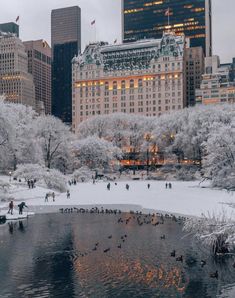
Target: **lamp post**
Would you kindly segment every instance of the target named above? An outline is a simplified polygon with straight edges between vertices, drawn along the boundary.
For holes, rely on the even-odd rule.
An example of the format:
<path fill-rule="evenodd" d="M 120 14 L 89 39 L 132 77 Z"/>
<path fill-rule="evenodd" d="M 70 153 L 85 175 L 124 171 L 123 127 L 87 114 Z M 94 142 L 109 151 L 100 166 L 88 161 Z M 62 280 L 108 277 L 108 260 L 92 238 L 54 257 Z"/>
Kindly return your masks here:
<path fill-rule="evenodd" d="M 147 155 L 146 153 L 147 157 L 147 177 L 149 174 L 149 142 L 151 139 L 151 135 L 149 134 L 146 135 L 147 147 L 147 153 L 146 151 Z"/>

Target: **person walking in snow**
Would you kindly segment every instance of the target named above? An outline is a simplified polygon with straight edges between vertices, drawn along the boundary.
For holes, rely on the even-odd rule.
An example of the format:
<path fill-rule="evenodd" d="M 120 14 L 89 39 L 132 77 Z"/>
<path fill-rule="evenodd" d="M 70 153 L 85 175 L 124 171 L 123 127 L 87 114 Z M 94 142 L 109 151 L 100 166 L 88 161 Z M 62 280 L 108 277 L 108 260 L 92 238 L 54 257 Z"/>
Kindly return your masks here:
<path fill-rule="evenodd" d="M 109 182 L 107 185 L 107 190 L 109 190 L 110 192 L 111 184 Z"/>
<path fill-rule="evenodd" d="M 126 184 L 126 190 L 129 190 L 129 184 Z"/>
<path fill-rule="evenodd" d="M 19 215 L 22 215 L 23 213 L 23 211 L 24 207 L 28 208 L 26 204 L 24 203 L 26 202 L 22 202 L 22 203 L 18 205 L 19 211 Z"/>
<path fill-rule="evenodd" d="M 168 187 L 168 183 L 166 183 L 165 186 L 166 190 Z"/>
<path fill-rule="evenodd" d="M 147 184 L 148 189 L 150 189 L 150 184 Z"/>
<path fill-rule="evenodd" d="M 9 208 L 8 213 L 9 214 L 13 215 L 13 212 L 14 204 L 12 200 L 9 204 Z"/>
<path fill-rule="evenodd" d="M 67 192 L 67 199 L 70 199 L 70 193 L 68 189 Z"/>
<path fill-rule="evenodd" d="M 170 182 L 169 184 L 169 189 L 173 188 L 172 187 L 172 184 Z"/>
<path fill-rule="evenodd" d="M 54 203 L 55 201 L 55 194 L 56 193 L 52 192 L 52 197 Z"/>
<path fill-rule="evenodd" d="M 48 202 L 48 193 L 46 193 L 45 198 L 45 202 Z"/>

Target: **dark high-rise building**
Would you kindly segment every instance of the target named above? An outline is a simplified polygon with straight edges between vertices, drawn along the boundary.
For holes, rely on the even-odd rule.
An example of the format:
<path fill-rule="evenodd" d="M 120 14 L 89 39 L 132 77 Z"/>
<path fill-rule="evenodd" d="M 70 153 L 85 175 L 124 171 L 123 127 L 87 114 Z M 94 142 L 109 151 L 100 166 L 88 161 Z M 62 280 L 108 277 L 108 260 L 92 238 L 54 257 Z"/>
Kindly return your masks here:
<path fill-rule="evenodd" d="M 72 66 L 71 62 L 74 56 L 81 52 L 81 10 L 78 6 L 74 6 L 70 7 L 52 10 L 51 17 L 51 34 L 52 56 L 53 60 L 52 67 L 52 114 L 67 123 L 72 123 Z"/>
<path fill-rule="evenodd" d="M 123 41 L 128 42 L 141 39 L 150 38 L 161 38 L 164 31 L 168 30 L 173 31 L 179 35 L 183 33 L 190 39 L 190 47 L 202 47 L 206 56 L 211 56 L 212 52 L 211 18 L 211 0 L 163 0 L 159 1 L 139 0 L 122 0 L 122 25 Z"/>
<path fill-rule="evenodd" d="M 16 35 L 18 38 L 19 36 L 19 25 L 15 24 L 17 23 L 11 22 L 7 22 L 9 23 L 4 23 L 0 24 L 0 31 L 8 33 L 12 33 Z"/>
<path fill-rule="evenodd" d="M 25 49 L 28 55 L 28 72 L 32 74 L 35 86 L 35 92 L 36 110 L 39 114 L 43 113 L 47 114 L 51 114 L 51 48 L 45 40 L 34 40 L 24 42 Z"/>

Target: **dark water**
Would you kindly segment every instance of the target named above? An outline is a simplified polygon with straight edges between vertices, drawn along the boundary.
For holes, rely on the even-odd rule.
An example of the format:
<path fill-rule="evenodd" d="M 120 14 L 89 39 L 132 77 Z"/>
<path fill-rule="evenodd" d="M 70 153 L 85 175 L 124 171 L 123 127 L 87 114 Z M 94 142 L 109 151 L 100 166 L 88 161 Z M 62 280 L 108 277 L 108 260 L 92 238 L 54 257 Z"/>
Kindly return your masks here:
<path fill-rule="evenodd" d="M 193 298 L 216 297 L 235 297 L 230 292 L 235 286 L 235 270 L 232 265 L 234 261 L 231 257 L 227 259 L 214 261 L 207 255 L 192 245 L 189 238 L 183 238 L 182 225 L 169 220 L 162 225 L 153 226 L 149 224 L 138 225 L 134 219 L 127 224 L 123 223 L 117 223 L 119 216 L 111 215 L 71 214 L 51 214 L 36 216 L 25 221 L 0 226 L 0 298 L 55 297 L 69 298 L 80 297 L 150 297 L 173 298 L 182 297 Z M 183 263 L 177 261 L 169 254 L 174 248 L 177 255 L 184 255 Z M 218 280 L 210 277 L 210 273 L 216 271 L 220 272 Z M 207 263 L 202 269 L 200 259 L 206 259 Z M 160 239 L 162 234 L 166 234 L 166 240 Z M 128 218 L 129 214 L 122 214 L 123 218 Z M 120 237 L 126 235 L 124 243 Z M 103 253 L 106 248 L 110 248 L 109 252 Z M 97 250 L 93 250 L 98 241 Z M 120 243 L 122 248 L 117 248 Z M 107 237 L 112 235 L 111 240 Z"/>

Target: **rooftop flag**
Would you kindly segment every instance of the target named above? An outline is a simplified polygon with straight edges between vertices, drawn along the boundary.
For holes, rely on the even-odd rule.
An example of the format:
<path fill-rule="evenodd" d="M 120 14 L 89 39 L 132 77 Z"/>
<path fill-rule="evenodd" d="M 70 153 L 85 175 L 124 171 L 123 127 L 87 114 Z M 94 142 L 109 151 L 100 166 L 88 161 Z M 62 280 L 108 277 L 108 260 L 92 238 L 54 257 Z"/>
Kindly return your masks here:
<path fill-rule="evenodd" d="M 17 23 L 19 21 L 19 17 L 18 15 L 15 21 Z"/>
<path fill-rule="evenodd" d="M 170 8 L 168 8 L 165 12 L 165 16 L 169 16 L 170 14 Z"/>

